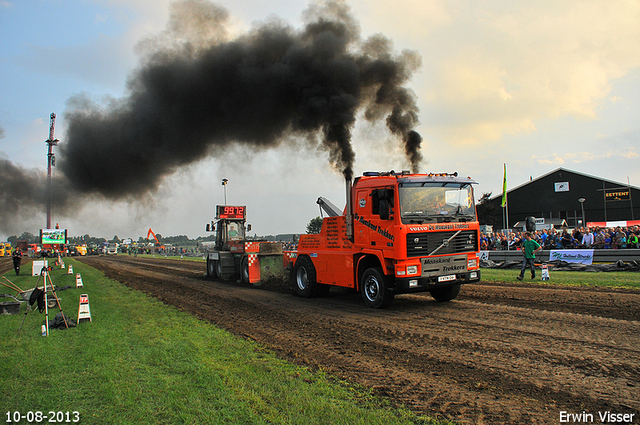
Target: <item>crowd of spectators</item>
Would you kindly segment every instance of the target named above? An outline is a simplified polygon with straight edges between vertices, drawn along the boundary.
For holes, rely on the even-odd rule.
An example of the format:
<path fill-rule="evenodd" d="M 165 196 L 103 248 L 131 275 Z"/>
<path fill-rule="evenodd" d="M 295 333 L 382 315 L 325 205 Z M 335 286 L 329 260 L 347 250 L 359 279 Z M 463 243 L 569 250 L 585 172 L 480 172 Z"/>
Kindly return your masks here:
<path fill-rule="evenodd" d="M 531 232 L 533 238 L 545 249 L 551 250 L 566 249 L 640 249 L 640 230 L 639 226 L 628 227 L 602 228 L 598 227 L 592 228 L 579 227 L 570 231 L 567 228 L 535 231 Z M 507 234 L 497 233 L 481 234 L 481 250 L 520 250 L 525 240 L 523 232 L 510 232 Z"/>

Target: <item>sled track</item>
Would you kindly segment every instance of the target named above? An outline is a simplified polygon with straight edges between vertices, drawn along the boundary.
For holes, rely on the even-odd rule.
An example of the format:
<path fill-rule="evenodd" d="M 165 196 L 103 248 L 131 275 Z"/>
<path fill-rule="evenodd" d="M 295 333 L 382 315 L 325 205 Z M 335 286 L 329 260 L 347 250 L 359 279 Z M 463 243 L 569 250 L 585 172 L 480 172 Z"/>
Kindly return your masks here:
<path fill-rule="evenodd" d="M 241 337 L 253 339 L 290 361 L 326 371 L 331 375 L 370 387 L 397 405 L 403 404 L 419 413 L 451 419 L 461 423 L 486 424 L 558 424 L 560 411 L 575 413 L 590 412 L 597 418 L 597 412 L 636 413 L 640 411 L 640 322 L 637 315 L 640 302 L 640 292 L 592 289 L 571 289 L 532 285 L 469 285 L 464 287 L 458 299 L 444 304 L 436 303 L 427 294 L 398 296 L 387 310 L 375 310 L 365 307 L 359 295 L 345 291 L 336 291 L 323 298 L 303 299 L 294 296 L 285 282 L 273 282 L 257 287 L 212 281 L 206 278 L 204 263 L 163 259 L 143 259 L 120 255 L 80 258 L 82 262 L 101 270 L 108 276 L 213 323 Z"/>

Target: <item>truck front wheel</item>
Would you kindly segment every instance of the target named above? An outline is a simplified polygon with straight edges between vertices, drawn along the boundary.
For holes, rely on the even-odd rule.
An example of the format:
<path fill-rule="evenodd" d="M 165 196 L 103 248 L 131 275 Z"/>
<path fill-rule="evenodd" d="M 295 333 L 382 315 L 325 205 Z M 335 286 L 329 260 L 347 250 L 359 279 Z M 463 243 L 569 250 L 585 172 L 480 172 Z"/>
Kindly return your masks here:
<path fill-rule="evenodd" d="M 455 299 L 459 293 L 461 289 L 461 285 L 459 284 L 443 288 L 439 288 L 431 289 L 430 293 L 435 300 L 439 302 L 446 302 Z"/>
<path fill-rule="evenodd" d="M 360 287 L 361 294 L 367 306 L 374 308 L 385 308 L 393 301 L 394 293 L 390 286 L 390 279 L 384 276 L 381 269 L 378 267 L 374 267 L 366 270 L 361 278 Z"/>

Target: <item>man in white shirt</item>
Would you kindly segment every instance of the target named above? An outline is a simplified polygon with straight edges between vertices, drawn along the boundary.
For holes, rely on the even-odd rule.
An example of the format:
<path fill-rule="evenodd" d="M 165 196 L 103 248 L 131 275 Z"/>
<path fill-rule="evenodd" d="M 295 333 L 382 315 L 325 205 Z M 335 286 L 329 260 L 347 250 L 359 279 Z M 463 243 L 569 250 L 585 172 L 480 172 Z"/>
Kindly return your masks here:
<path fill-rule="evenodd" d="M 594 237 L 590 230 L 588 228 L 582 238 L 581 245 L 585 248 L 592 248 L 594 243 Z"/>

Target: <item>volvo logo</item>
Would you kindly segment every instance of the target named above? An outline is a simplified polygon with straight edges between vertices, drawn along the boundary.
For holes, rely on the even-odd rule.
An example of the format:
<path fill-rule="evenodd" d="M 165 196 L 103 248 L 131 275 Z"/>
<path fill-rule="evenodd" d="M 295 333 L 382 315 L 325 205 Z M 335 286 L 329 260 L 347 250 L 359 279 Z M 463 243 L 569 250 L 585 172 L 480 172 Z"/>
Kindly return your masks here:
<path fill-rule="evenodd" d="M 415 244 L 419 243 L 419 240 L 421 240 L 417 237 L 413 239 L 414 243 L 417 243 Z"/>
<path fill-rule="evenodd" d="M 442 245 L 445 247 L 447 247 L 449 244 L 449 240 L 447 239 L 443 239 Z"/>

